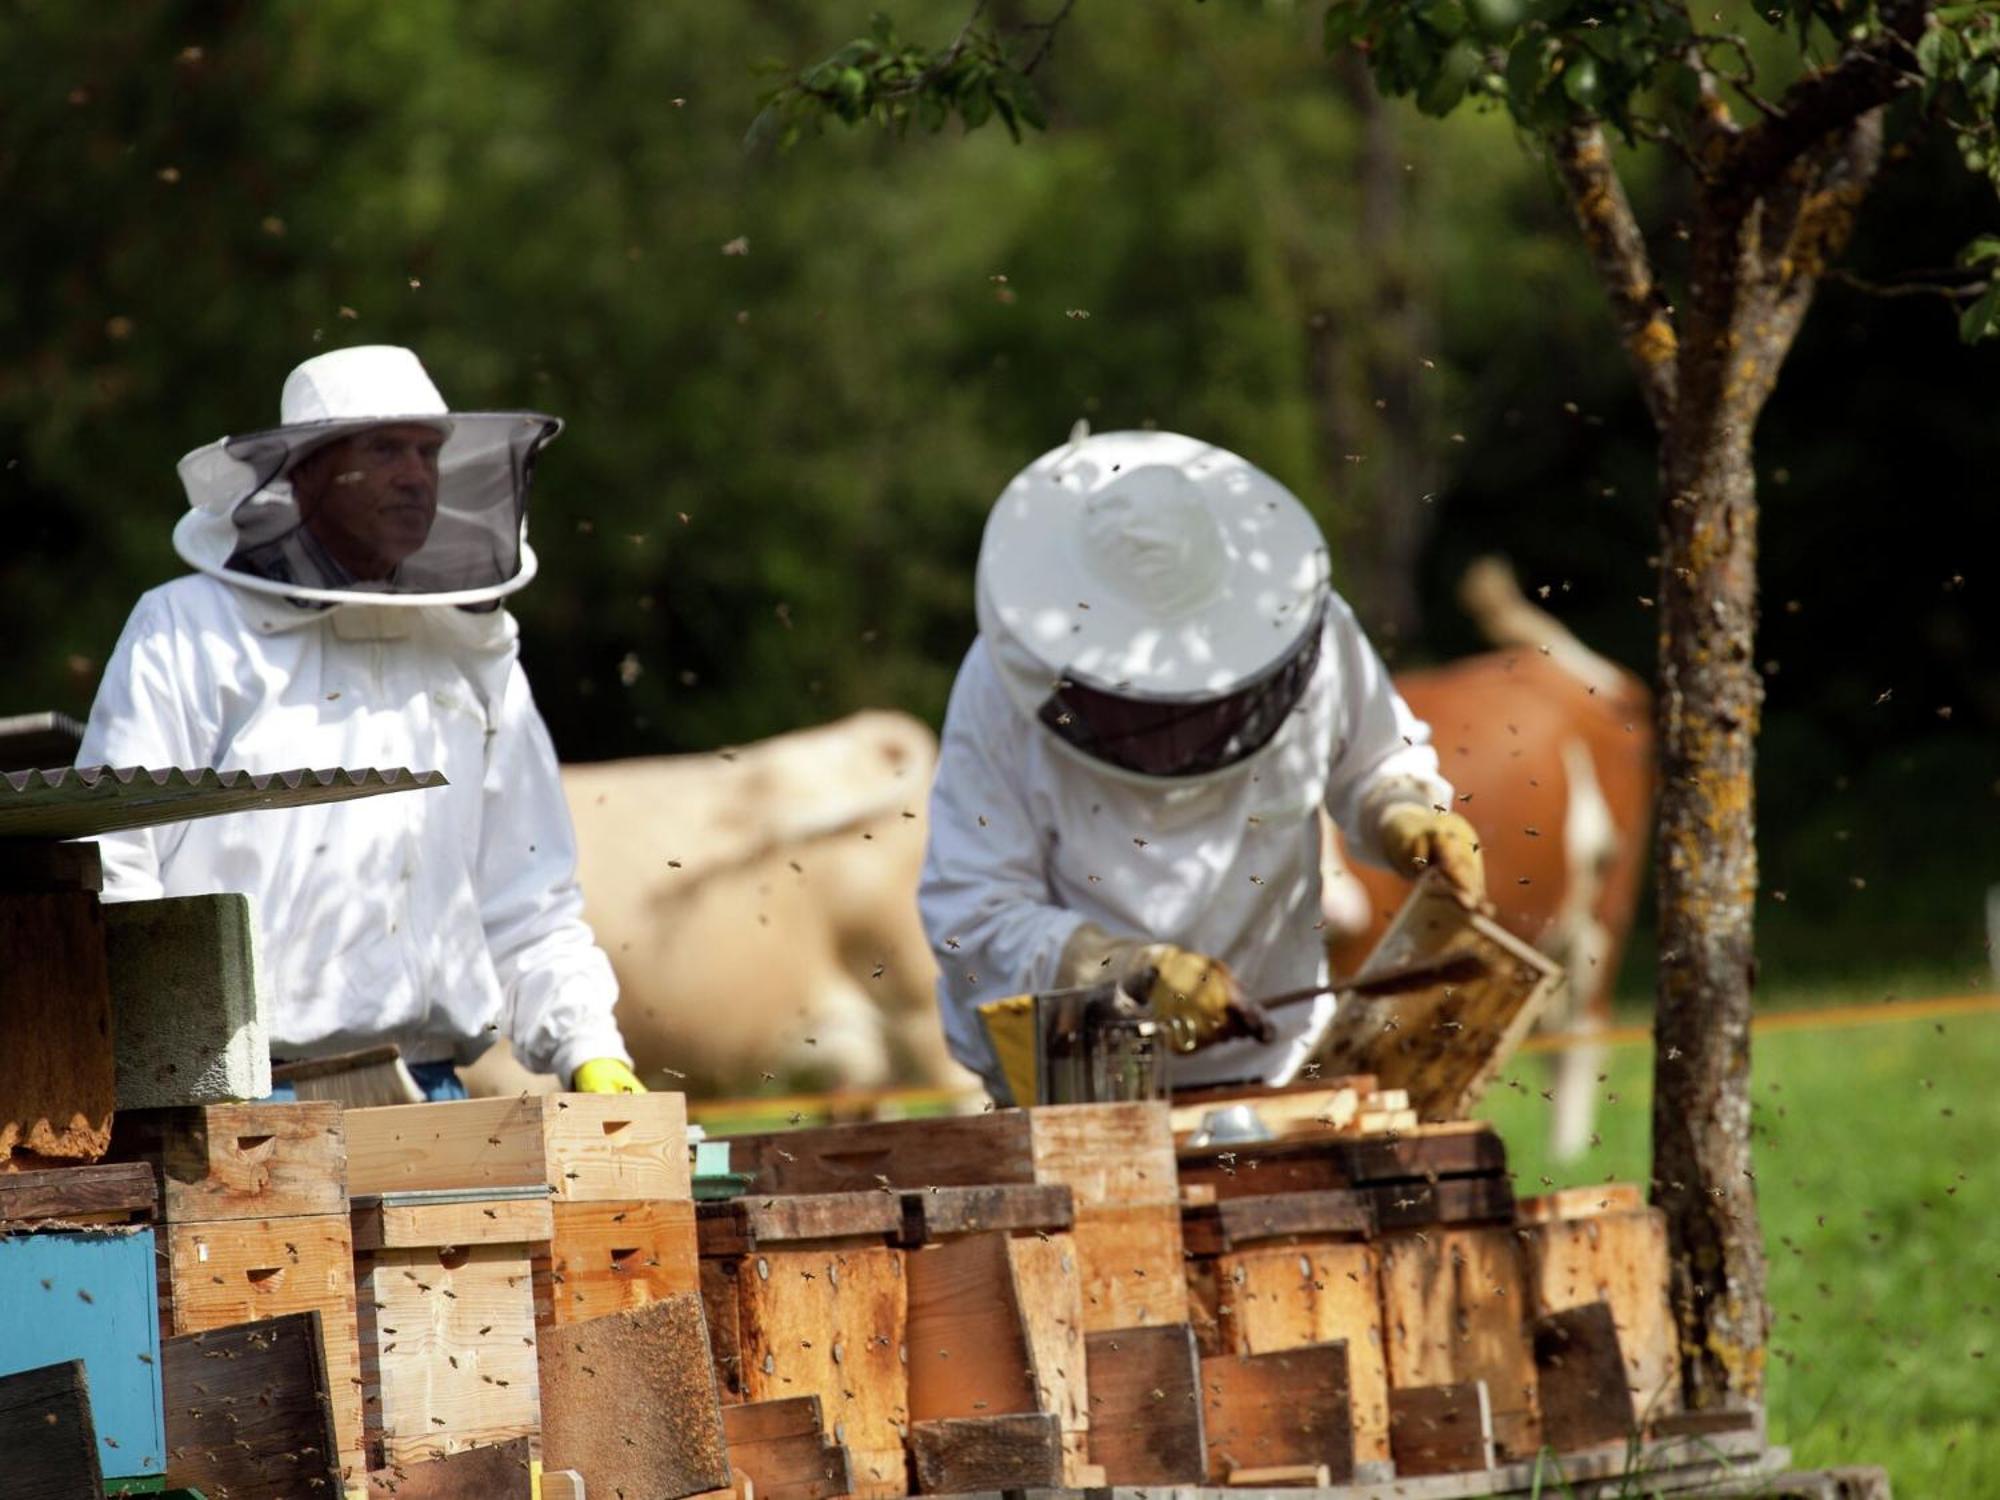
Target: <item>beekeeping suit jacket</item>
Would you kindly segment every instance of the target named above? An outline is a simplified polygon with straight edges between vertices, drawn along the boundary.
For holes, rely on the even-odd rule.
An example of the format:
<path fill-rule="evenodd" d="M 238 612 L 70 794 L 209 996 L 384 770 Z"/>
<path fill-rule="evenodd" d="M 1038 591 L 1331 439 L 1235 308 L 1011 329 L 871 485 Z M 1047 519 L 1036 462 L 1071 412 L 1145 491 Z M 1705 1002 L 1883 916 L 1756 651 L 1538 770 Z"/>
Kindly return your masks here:
<path fill-rule="evenodd" d="M 274 1054 L 299 1058 L 394 1040 L 413 1061 L 468 1060 L 498 1036 L 509 1036 L 527 1065 L 566 1077 L 586 1059 L 629 1058 L 612 1017 L 617 982 L 581 916 L 573 837 L 552 746 L 520 665 L 515 622 L 504 609 L 301 604 L 203 574 L 180 578 L 141 597 L 107 666 L 78 761 L 86 765 L 244 769 L 403 767 L 443 771 L 449 786 L 326 805 L 225 816 L 114 835 L 101 840 L 109 901 L 236 890 L 253 897 Z"/>
<path fill-rule="evenodd" d="M 1011 701 L 998 669 L 1006 638 L 982 631 L 961 667 L 948 707 L 930 807 L 931 835 L 920 890 L 922 917 L 940 965 L 939 1000 L 952 1055 L 995 1085 L 1002 1081 L 975 1008 L 985 1001 L 1053 986 L 1062 948 L 1082 922 L 1094 922 L 1112 934 L 1172 942 L 1227 962 L 1251 999 L 1316 983 L 1327 977 L 1321 927 L 1318 810 L 1324 804 L 1358 855 L 1380 862 L 1377 832 L 1383 809 L 1396 802 L 1450 805 L 1427 726 L 1406 707 L 1345 602 L 1333 595 L 1328 602 L 1318 664 L 1296 708 L 1263 751 L 1220 772 L 1175 783 L 1139 783 L 1076 754 Z M 1285 1076 L 1331 1019 L 1332 1000 L 1275 1011 L 1277 1041 L 1232 1040 L 1173 1061 L 1174 1083 Z"/>

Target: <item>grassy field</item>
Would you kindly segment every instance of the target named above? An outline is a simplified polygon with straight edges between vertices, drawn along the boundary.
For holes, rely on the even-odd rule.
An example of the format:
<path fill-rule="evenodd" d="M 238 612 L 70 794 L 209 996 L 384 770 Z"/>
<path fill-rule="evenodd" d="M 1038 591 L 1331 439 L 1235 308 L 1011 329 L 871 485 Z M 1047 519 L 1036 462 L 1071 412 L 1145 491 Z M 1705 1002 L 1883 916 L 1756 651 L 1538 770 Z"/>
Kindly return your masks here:
<path fill-rule="evenodd" d="M 1878 1462 L 1890 1470 L 1897 1496 L 1915 1500 L 2000 1498 L 2000 1171 L 2000 1014 L 1848 1025 L 1759 1037 L 1754 1055 L 1758 1179 L 1775 1317 L 1768 1401 L 1773 1439 L 1791 1446 L 1798 1466 Z M 1484 1110 L 1506 1135 L 1520 1192 L 1611 1179 L 1645 1181 L 1648 1156 L 1651 1054 L 1643 1045 L 1616 1048 L 1605 1074 L 1599 1144 L 1582 1163 L 1557 1169 L 1545 1157 L 1547 1106 L 1540 1059 L 1523 1059 Z"/>

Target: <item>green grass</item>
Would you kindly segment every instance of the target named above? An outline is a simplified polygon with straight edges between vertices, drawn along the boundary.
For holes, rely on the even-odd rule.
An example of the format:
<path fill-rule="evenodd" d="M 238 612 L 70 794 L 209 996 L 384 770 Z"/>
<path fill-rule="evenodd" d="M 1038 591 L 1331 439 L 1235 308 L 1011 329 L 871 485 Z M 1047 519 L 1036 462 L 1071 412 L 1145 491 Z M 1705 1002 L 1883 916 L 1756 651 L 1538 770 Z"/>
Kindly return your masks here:
<path fill-rule="evenodd" d="M 2000 1260 L 2000 1015 L 1976 1015 L 1774 1034 L 1758 1038 L 1754 1058 L 1757 1174 L 1775 1320 L 1767 1401 L 1773 1440 L 1789 1445 L 1799 1467 L 1870 1462 L 1888 1467 L 1899 1497 L 2000 1497 Z M 1612 1179 L 1645 1182 L 1648 1165 L 1651 1051 L 1643 1046 L 1616 1048 L 1603 1086 L 1599 1145 L 1576 1167 L 1553 1168 L 1546 1158 L 1548 1111 L 1539 1059 L 1523 1059 L 1489 1098 L 1484 1112 L 1506 1135 L 1519 1192 Z"/>

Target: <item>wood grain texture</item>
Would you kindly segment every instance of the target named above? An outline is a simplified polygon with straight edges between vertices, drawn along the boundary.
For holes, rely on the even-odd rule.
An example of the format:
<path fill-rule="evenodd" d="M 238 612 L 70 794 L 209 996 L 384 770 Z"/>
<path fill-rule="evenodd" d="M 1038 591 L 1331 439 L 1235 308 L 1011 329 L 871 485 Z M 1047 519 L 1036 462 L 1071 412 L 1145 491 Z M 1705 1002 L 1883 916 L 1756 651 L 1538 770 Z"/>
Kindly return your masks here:
<path fill-rule="evenodd" d="M 116 1091 L 103 914 L 96 895 L 84 891 L 0 895 L 0 1054 L 0 1166 L 31 1167 L 98 1160 L 109 1146 Z"/>
<path fill-rule="evenodd" d="M 908 1415 L 908 1371 L 905 1361 L 907 1303 L 904 1252 L 885 1246 L 837 1246 L 763 1251 L 745 1258 L 736 1268 L 738 1369 L 744 1397 L 756 1401 L 807 1394 L 819 1396 L 832 1437 L 850 1450 L 858 1493 L 893 1495 L 907 1491 L 902 1445 Z"/>
<path fill-rule="evenodd" d="M 577 1470 L 592 1494 L 668 1500 L 729 1487 L 731 1471 L 699 1297 L 683 1292 L 641 1308 L 567 1326 L 553 1333 L 539 1351 L 544 1461 L 549 1467 Z"/>
<path fill-rule="evenodd" d="M 1257 1242 L 1305 1237 L 1317 1240 L 1335 1237 L 1370 1238 L 1376 1231 L 1374 1198 L 1367 1192 L 1354 1189 L 1324 1189 L 1316 1191 L 1248 1196 L 1183 1208 L 1182 1228 L 1185 1251 L 1191 1255 L 1214 1255 Z"/>
<path fill-rule="evenodd" d="M 1178 1184 L 1169 1106 L 1164 1102 L 1058 1105 L 1028 1110 L 1034 1181 L 1069 1185 L 1079 1213 L 1100 1207 L 1178 1203 Z"/>
<path fill-rule="evenodd" d="M 950 1418 L 913 1422 L 908 1433 L 918 1494 L 953 1494 L 980 1491 L 1060 1488 L 1064 1482 L 1061 1432 L 1054 1414 L 1025 1413 L 995 1416 Z"/>
<path fill-rule="evenodd" d="M 1406 1387 L 1391 1394 L 1391 1440 L 1398 1478 L 1492 1470 L 1496 1462 L 1491 1408 L 1486 1386 L 1481 1380 L 1450 1385 Z"/>
<path fill-rule="evenodd" d="M 1292 1246 L 1256 1245 L 1220 1258 L 1216 1263 L 1220 1349 L 1239 1354 L 1261 1355 L 1339 1340 L 1345 1344 L 1356 1463 L 1378 1463 L 1390 1457 L 1390 1390 L 1383 1334 L 1377 1253 L 1369 1244 L 1322 1242 Z"/>
<path fill-rule="evenodd" d="M 150 1222 L 157 1206 L 158 1194 L 152 1170 L 143 1163 L 99 1163 L 36 1171 L 0 1172 L 0 1224 L 14 1229 L 49 1220 L 72 1220 Z"/>
<path fill-rule="evenodd" d="M 1638 1412 L 1650 1421 L 1679 1411 L 1682 1405 L 1678 1333 L 1668 1295 L 1670 1268 L 1665 1217 L 1658 1209 L 1644 1208 L 1536 1223 L 1522 1228 L 1533 1313 L 1543 1316 L 1601 1300 L 1610 1306 L 1627 1371 L 1627 1384 Z"/>
<path fill-rule="evenodd" d="M 752 1194 L 796 1194 L 875 1190 L 883 1186 L 912 1189 L 1036 1182 L 1028 1110 L 1008 1109 L 977 1115 L 915 1121 L 873 1122 L 730 1136 L 732 1168 L 753 1175 Z"/>
<path fill-rule="evenodd" d="M 1346 1343 L 1337 1341 L 1259 1355 L 1229 1354 L 1203 1360 L 1200 1367 L 1209 1478 L 1225 1484 L 1234 1470 L 1269 1465 L 1307 1465 L 1325 1467 L 1333 1482 L 1344 1483 L 1353 1478 L 1355 1464 Z"/>
<path fill-rule="evenodd" d="M 104 1486 L 83 1361 L 73 1361 L 0 1376 L 0 1443 L 9 1500 L 102 1500 Z"/>
<path fill-rule="evenodd" d="M 1152 1324 L 1182 1324 L 1190 1320 L 1179 1205 L 1171 1201 L 1162 1203 L 1079 1208 L 1072 1231 L 1081 1275 L 1082 1306 L 1086 1332 Z"/>
<path fill-rule="evenodd" d="M 880 1190 L 771 1195 L 754 1193 L 727 1201 L 701 1203 L 697 1209 L 700 1254 L 711 1256 L 744 1255 L 766 1245 L 831 1240 L 876 1239 L 886 1244 L 902 1235 L 905 1213 L 900 1197 Z"/>
<path fill-rule="evenodd" d="M 1572 1187 L 1516 1200 L 1516 1220 L 1524 1225 L 1592 1217 L 1602 1214 L 1642 1211 L 1646 1206 L 1643 1190 L 1634 1183 L 1607 1183 Z"/>
<path fill-rule="evenodd" d="M 1065 1184 L 1012 1184 L 971 1187 L 935 1187 L 901 1192 L 902 1221 L 899 1242 L 908 1249 L 956 1236 L 998 1230 L 1067 1230 L 1074 1222 L 1074 1196 Z"/>
<path fill-rule="evenodd" d="M 368 1473 L 367 1493 L 371 1500 L 493 1500 L 530 1500 L 534 1493 L 531 1442 L 525 1436 L 494 1445 L 470 1448 L 442 1457 L 392 1466 Z M 232 1490 L 226 1500 L 237 1500 Z"/>
<path fill-rule="evenodd" d="M 1380 1234 L 1440 1225 L 1491 1223 L 1504 1224 L 1513 1222 L 1514 1199 L 1510 1182 L 1501 1175 L 1444 1178 L 1437 1181 L 1385 1184 L 1363 1189 L 1373 1199 L 1375 1216 Z"/>
<path fill-rule="evenodd" d="M 749 1481 L 756 1496 L 796 1500 L 827 1500 L 850 1492 L 852 1481 L 847 1449 L 826 1439 L 819 1398 L 810 1396 L 723 1406 L 722 1415 L 733 1481 Z"/>
<path fill-rule="evenodd" d="M 1178 1158 L 1183 1191 L 1191 1184 L 1212 1189 L 1218 1200 L 1255 1196 L 1433 1181 L 1443 1178 L 1503 1175 L 1506 1169 L 1505 1143 L 1485 1122 L 1455 1122 L 1378 1136 L 1290 1139 L 1226 1147 L 1182 1148 Z"/>
<path fill-rule="evenodd" d="M 1559 1452 L 1575 1451 L 1601 1444 L 1622 1442 L 1634 1437 L 1638 1423 L 1611 1310 L 1605 1302 L 1595 1302 L 1537 1318 L 1532 1328 L 1544 1441 Z"/>
<path fill-rule="evenodd" d="M 558 1201 L 690 1198 L 684 1097 L 678 1094 L 594 1095 L 568 1093 L 381 1107 L 347 1111 L 349 1190 L 357 1196 L 403 1190 L 547 1185 Z"/>
<path fill-rule="evenodd" d="M 361 1251 L 356 1261 L 359 1359 L 366 1407 L 366 1439 L 370 1469 L 416 1463 L 537 1433 L 539 1420 L 532 1278 L 526 1244 Z"/>
<path fill-rule="evenodd" d="M 355 1250 L 499 1244 L 547 1243 L 551 1239 L 553 1220 L 546 1191 L 536 1188 L 441 1193 L 427 1192 L 372 1195 L 351 1200 Z"/>
<path fill-rule="evenodd" d="M 690 1200 L 610 1200 L 602 1202 L 554 1202 L 553 1233 L 547 1250 L 536 1255 L 534 1265 L 537 1325 L 544 1329 L 643 1306 L 673 1294 L 700 1289 L 695 1206 Z"/>
<path fill-rule="evenodd" d="M 320 1314 L 323 1352 L 341 1462 L 351 1475 L 363 1474 L 361 1377 L 356 1328 L 355 1263 L 349 1218 L 344 1213 L 169 1225 L 163 1231 L 165 1250 L 160 1267 L 162 1332 L 170 1338 L 312 1310 Z"/>
<path fill-rule="evenodd" d="M 149 1162 L 159 1179 L 161 1218 L 173 1224 L 347 1213 L 346 1141 L 341 1106 L 325 1101 L 245 1104 L 215 1104 L 121 1111 L 115 1123 L 111 1151 L 118 1160 Z"/>
<path fill-rule="evenodd" d="M 1112 1485 L 1199 1485 L 1207 1475 L 1198 1359 L 1191 1330 L 1184 1324 L 1089 1333 L 1086 1337 L 1091 1426 L 1090 1455 Z"/>
<path fill-rule="evenodd" d="M 1012 1236 L 1007 1243 L 1015 1297 L 1020 1308 L 1037 1410 L 1055 1414 L 1064 1437 L 1068 1458 L 1069 1483 L 1076 1488 L 1091 1483 L 1086 1436 L 1089 1426 L 1086 1331 L 1082 1307 L 1081 1270 L 1073 1236 L 1055 1233 Z"/>
<path fill-rule="evenodd" d="M 912 1423 L 1040 1411 L 1020 1290 L 1015 1281 L 1007 1234 L 995 1232 L 961 1239 L 907 1254 L 904 1262 L 907 1291 L 908 1418 Z"/>
<path fill-rule="evenodd" d="M 1484 1380 L 1491 1398 L 1497 1447 L 1503 1459 L 1531 1457 L 1540 1445 L 1536 1372 L 1527 1323 L 1531 1313 L 1520 1243 L 1512 1229 L 1447 1228 L 1424 1234 L 1389 1235 L 1378 1243 L 1384 1326 L 1391 1389 Z"/>
<path fill-rule="evenodd" d="M 285 1500 L 302 1494 L 338 1495 L 341 1487 L 340 1460 L 318 1311 L 312 1311 L 167 1339 L 162 1346 L 162 1379 L 166 1401 L 167 1479 L 170 1484 L 236 1500 Z"/>

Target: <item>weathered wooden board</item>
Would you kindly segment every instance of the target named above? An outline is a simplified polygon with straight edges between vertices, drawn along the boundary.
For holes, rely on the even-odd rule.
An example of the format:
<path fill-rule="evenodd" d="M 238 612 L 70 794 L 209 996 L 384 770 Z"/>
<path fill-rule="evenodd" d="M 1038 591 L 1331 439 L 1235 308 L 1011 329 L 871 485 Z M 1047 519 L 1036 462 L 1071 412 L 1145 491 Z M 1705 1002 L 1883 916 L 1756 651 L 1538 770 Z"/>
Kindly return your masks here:
<path fill-rule="evenodd" d="M 1007 1235 L 996 1231 L 909 1253 L 904 1263 L 907 1288 L 908 1416 L 911 1423 L 1041 1411 L 1020 1293 L 1015 1280 Z"/>
<path fill-rule="evenodd" d="M 1646 1207 L 1643 1190 L 1634 1183 L 1605 1183 L 1570 1187 L 1516 1200 L 1516 1220 L 1523 1225 L 1593 1217 L 1602 1214 L 1640 1211 Z"/>
<path fill-rule="evenodd" d="M 1599 1301 L 1609 1303 L 1627 1368 L 1627 1383 L 1637 1410 L 1648 1421 L 1681 1410 L 1678 1335 L 1669 1299 L 1669 1261 L 1665 1220 L 1660 1210 L 1643 1208 L 1535 1223 L 1519 1231 L 1526 1253 L 1533 1314 L 1544 1315 Z"/>
<path fill-rule="evenodd" d="M 0 1063 L 0 1166 L 32 1167 L 98 1160 L 109 1146 L 116 1091 L 103 914 L 96 896 L 84 890 L 0 895 Z"/>
<path fill-rule="evenodd" d="M 1303 1237 L 1316 1240 L 1336 1237 L 1369 1238 L 1376 1232 L 1375 1203 L 1369 1192 L 1355 1189 L 1324 1189 L 1316 1191 L 1239 1197 L 1182 1209 L 1183 1243 L 1188 1255 L 1215 1255 L 1254 1243 Z"/>
<path fill-rule="evenodd" d="M 900 1237 L 905 1223 L 901 1197 L 878 1190 L 782 1195 L 753 1194 L 725 1201 L 701 1203 L 697 1209 L 699 1251 L 704 1256 L 741 1256 L 766 1245 L 835 1240 L 873 1239 L 885 1244 Z"/>
<path fill-rule="evenodd" d="M 534 1265 L 537 1323 L 545 1328 L 644 1306 L 672 1294 L 699 1290 L 695 1204 L 676 1200 L 613 1200 L 602 1202 L 558 1202 L 553 1204 L 553 1237 L 545 1253 L 537 1253 Z"/>
<path fill-rule="evenodd" d="M 1086 1335 L 1090 1413 L 1090 1458 L 1103 1468 L 1110 1485 L 1200 1485 L 1207 1473 L 1198 1359 L 1191 1329 L 1184 1324 L 1093 1332 Z"/>
<path fill-rule="evenodd" d="M 155 1232 L 148 1227 L 93 1232 L 51 1231 L 0 1236 L 0 1375 L 82 1359 L 86 1370 L 103 1468 L 112 1477 L 157 1476 L 164 1471 L 165 1453 L 156 1305 Z M 0 1493 L 5 1493 L 8 1471 L 0 1461 Z"/>
<path fill-rule="evenodd" d="M 1218 1200 L 1243 1197 L 1435 1181 L 1445 1178 L 1500 1176 L 1507 1170 L 1504 1143 L 1491 1126 L 1483 1122 L 1452 1122 L 1395 1134 L 1272 1141 L 1226 1147 L 1183 1148 L 1178 1156 L 1182 1185 L 1197 1184 L 1212 1188 Z"/>
<path fill-rule="evenodd" d="M 1439 1179 L 1436 1183 L 1420 1182 L 1385 1184 L 1363 1189 L 1372 1197 L 1379 1233 L 1443 1225 L 1491 1223 L 1504 1224 L 1513 1222 L 1514 1196 L 1507 1178 L 1495 1175 Z"/>
<path fill-rule="evenodd" d="M 795 1194 L 1041 1183 L 1070 1185 L 1078 1207 L 1174 1201 L 1176 1188 L 1168 1107 L 1162 1103 L 1071 1105 L 999 1110 L 976 1116 L 854 1124 L 730 1137 L 734 1168 L 754 1175 L 752 1193 Z"/>
<path fill-rule="evenodd" d="M 1072 1232 L 1082 1278 L 1082 1304 L 1085 1330 L 1093 1332 L 1151 1324 L 1182 1324 L 1190 1319 L 1179 1206 L 1173 1202 L 1078 1208 Z"/>
<path fill-rule="evenodd" d="M 825 1437 L 820 1401 L 814 1396 L 723 1406 L 722 1416 L 732 1478 L 740 1494 L 742 1481 L 751 1484 L 755 1496 L 794 1500 L 827 1500 L 849 1493 L 852 1483 L 847 1449 Z"/>
<path fill-rule="evenodd" d="M 49 1221 L 100 1223 L 151 1221 L 157 1206 L 158 1195 L 151 1169 L 142 1163 L 99 1163 L 50 1169 L 0 1173 L 0 1224 L 13 1231 Z"/>
<path fill-rule="evenodd" d="M 1334 1021 L 1313 1058 L 1324 1071 L 1373 1073 L 1382 1088 L 1407 1090 L 1412 1108 L 1425 1120 L 1462 1120 L 1521 1042 L 1563 979 L 1558 965 L 1486 917 L 1467 910 L 1434 876 L 1419 882 L 1356 978 L 1357 983 L 1395 972 L 1462 959 L 1474 959 L 1484 970 L 1473 977 L 1377 997 L 1343 991 Z"/>
<path fill-rule="evenodd" d="M 110 1147 L 116 1159 L 150 1163 L 159 1180 L 161 1217 L 171 1224 L 347 1213 L 346 1142 L 340 1105 L 326 1101 L 243 1104 L 216 1104 L 120 1111 Z"/>
<path fill-rule="evenodd" d="M 1326 1468 L 1331 1482 L 1344 1483 L 1353 1478 L 1355 1462 L 1346 1343 L 1337 1341 L 1259 1355 L 1224 1354 L 1200 1362 L 1208 1469 L 1211 1482 L 1227 1483 L 1233 1471 L 1271 1465 L 1309 1465 Z"/>
<path fill-rule="evenodd" d="M 418 1247 L 362 1251 L 357 1259 L 359 1361 L 366 1406 L 366 1440 L 369 1469 L 418 1463 L 469 1449 L 535 1435 L 539 1425 L 530 1251 L 526 1244 L 477 1244 L 455 1247 Z"/>
<path fill-rule="evenodd" d="M 102 1500 L 104 1484 L 84 1362 L 73 1360 L 0 1376 L 0 1443 L 10 1500 Z"/>
<path fill-rule="evenodd" d="M 1392 1389 L 1485 1381 L 1492 1402 L 1496 1442 L 1503 1459 L 1530 1457 L 1540 1446 L 1536 1373 L 1528 1325 L 1531 1314 L 1520 1244 L 1512 1229 L 1445 1228 L 1427 1233 L 1388 1235 L 1378 1245 L 1388 1370 Z"/>
<path fill-rule="evenodd" d="M 550 1467 L 578 1470 L 592 1494 L 668 1500 L 729 1487 L 731 1471 L 699 1297 L 683 1292 L 637 1309 L 566 1326 L 552 1333 L 539 1350 L 544 1462 Z"/>
<path fill-rule="evenodd" d="M 312 1311 L 164 1340 L 162 1347 L 162 1378 L 166 1399 L 167 1480 L 171 1486 L 193 1488 L 232 1500 L 285 1500 L 310 1493 L 337 1497 L 343 1485 L 318 1312 Z"/>
<path fill-rule="evenodd" d="M 167 1225 L 163 1232 L 166 1248 L 160 1264 L 160 1316 L 166 1336 L 184 1335 L 311 1310 L 320 1313 L 324 1357 L 341 1461 L 355 1475 L 363 1474 L 361 1377 L 357 1339 L 353 1249 L 350 1220 L 344 1213 Z"/>
<path fill-rule="evenodd" d="M 678 1094 L 604 1095 L 566 1093 L 382 1107 L 347 1111 L 349 1191 L 359 1195 L 405 1190 L 547 1185 L 559 1202 L 691 1198 L 684 1097 Z"/>
<path fill-rule="evenodd" d="M 371 1500 L 481 1500 L 531 1500 L 535 1490 L 531 1441 L 524 1437 L 494 1445 L 470 1448 L 429 1460 L 398 1464 L 367 1474 L 367 1493 Z M 236 1500 L 235 1491 L 227 1491 L 225 1500 Z"/>
<path fill-rule="evenodd" d="M 1061 1488 L 1064 1483 L 1063 1452 L 1058 1421 L 1052 1413 L 1021 1413 L 981 1417 L 962 1417 L 913 1422 L 908 1433 L 918 1494 L 953 1494 L 983 1491 Z"/>
<path fill-rule="evenodd" d="M 1496 1460 L 1490 1399 L 1483 1381 L 1449 1385 L 1408 1387 L 1390 1393 L 1391 1441 L 1398 1478 L 1492 1470 Z"/>
<path fill-rule="evenodd" d="M 1561 1453 L 1603 1444 L 1627 1441 L 1637 1435 L 1637 1419 L 1611 1310 L 1605 1302 L 1595 1302 L 1537 1318 L 1532 1328 L 1544 1441 Z"/>
<path fill-rule="evenodd" d="M 1000 1230 L 1030 1230 L 1061 1231 L 1073 1226 L 1075 1215 L 1073 1192 L 1064 1184 L 1015 1184 L 972 1187 L 935 1187 L 901 1192 L 903 1222 L 898 1241 L 908 1249 L 961 1235 Z"/>
<path fill-rule="evenodd" d="M 755 1402 L 800 1395 L 818 1395 L 833 1438 L 850 1451 L 857 1494 L 898 1495 L 907 1491 L 902 1431 L 908 1420 L 908 1369 L 904 1362 L 907 1313 L 905 1252 L 886 1246 L 858 1245 L 764 1250 L 734 1263 L 737 1369 L 744 1397 Z"/>
<path fill-rule="evenodd" d="M 1215 1262 L 1220 1350 L 1236 1354 L 1261 1355 L 1338 1341 L 1346 1344 L 1350 1410 L 1354 1431 L 1354 1460 L 1367 1465 L 1389 1458 L 1389 1383 L 1383 1334 L 1377 1254 L 1370 1245 L 1347 1242 L 1322 1242 L 1295 1246 L 1255 1245 L 1222 1257 Z"/>
<path fill-rule="evenodd" d="M 1178 1090 L 1172 1100 L 1171 1125 L 1177 1143 L 1182 1144 L 1200 1129 L 1209 1112 L 1238 1103 L 1250 1103 L 1266 1126 L 1275 1136 L 1326 1134 L 1351 1128 L 1361 1109 L 1363 1099 L 1377 1092 L 1377 1080 L 1367 1075 L 1321 1076 L 1282 1087 L 1236 1085 Z"/>

